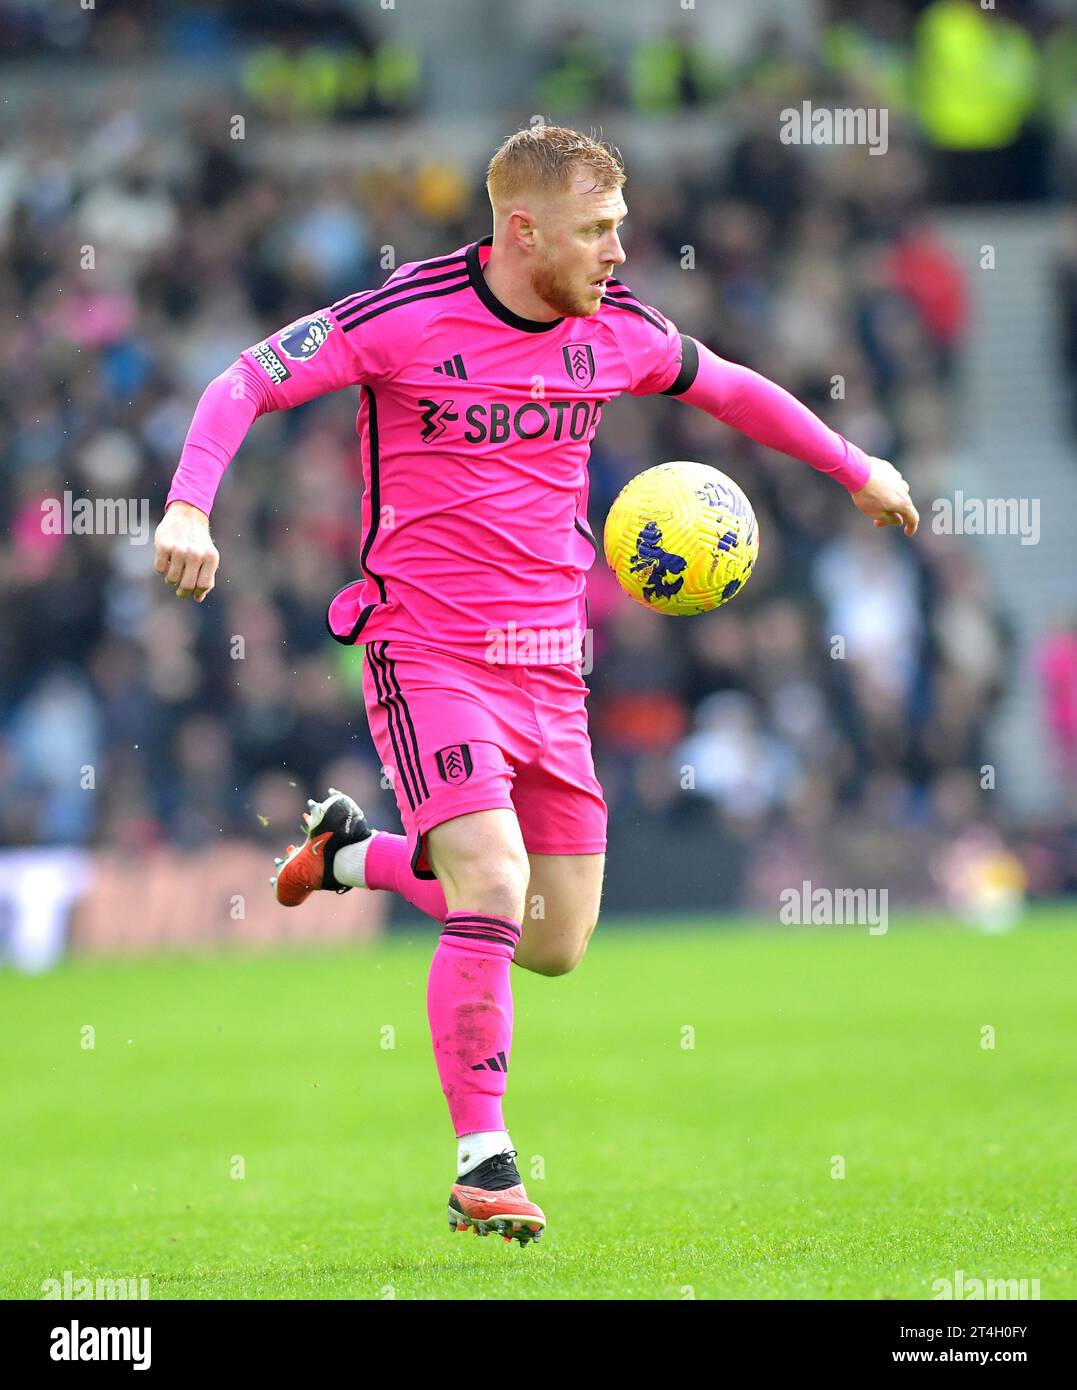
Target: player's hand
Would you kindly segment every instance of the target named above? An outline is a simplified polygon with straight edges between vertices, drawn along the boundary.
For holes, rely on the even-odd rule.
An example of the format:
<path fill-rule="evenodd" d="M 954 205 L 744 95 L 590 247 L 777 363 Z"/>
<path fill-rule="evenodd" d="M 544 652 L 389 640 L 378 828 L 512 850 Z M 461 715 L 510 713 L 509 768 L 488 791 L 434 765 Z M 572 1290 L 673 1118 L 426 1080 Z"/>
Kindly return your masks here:
<path fill-rule="evenodd" d="M 163 575 L 166 583 L 176 588 L 177 597 L 184 598 L 194 595 L 196 602 L 202 602 L 214 586 L 220 554 L 211 540 L 208 515 L 191 504 L 177 500 L 169 506 L 155 533 L 155 571 Z"/>
<path fill-rule="evenodd" d="M 909 488 L 904 478 L 892 464 L 883 459 L 871 457 L 871 471 L 868 481 L 861 489 L 852 494 L 852 500 L 858 509 L 873 520 L 876 528 L 894 525 L 903 525 L 905 536 L 910 537 L 916 533 L 919 523 L 919 514 L 912 501 Z"/>

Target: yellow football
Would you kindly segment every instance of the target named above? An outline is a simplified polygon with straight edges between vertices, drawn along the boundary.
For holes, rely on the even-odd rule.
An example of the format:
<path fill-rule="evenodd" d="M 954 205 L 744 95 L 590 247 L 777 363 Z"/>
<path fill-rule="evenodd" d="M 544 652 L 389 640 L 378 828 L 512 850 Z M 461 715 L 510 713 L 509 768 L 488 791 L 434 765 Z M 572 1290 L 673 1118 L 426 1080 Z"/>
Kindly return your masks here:
<path fill-rule="evenodd" d="M 681 616 L 710 611 L 731 599 L 749 579 L 758 551 L 758 530 L 753 508 L 741 488 L 729 477 L 711 466 L 691 461 L 673 461 L 654 466 L 631 479 L 616 497 L 604 526 L 605 556 L 623 591 L 640 604 L 657 611 Z"/>

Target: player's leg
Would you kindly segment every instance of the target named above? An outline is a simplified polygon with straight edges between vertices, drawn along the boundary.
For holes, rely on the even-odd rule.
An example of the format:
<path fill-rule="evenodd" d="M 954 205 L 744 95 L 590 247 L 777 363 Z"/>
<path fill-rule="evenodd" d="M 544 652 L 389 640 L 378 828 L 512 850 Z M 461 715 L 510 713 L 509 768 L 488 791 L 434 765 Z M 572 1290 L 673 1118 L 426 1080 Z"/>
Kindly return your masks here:
<path fill-rule="evenodd" d="M 308 841 L 298 848 L 290 846 L 274 880 L 279 902 L 290 907 L 302 902 L 316 887 L 341 891 L 352 885 L 397 892 L 442 924 L 447 913 L 446 891 L 438 880 L 416 879 L 411 864 L 413 852 L 406 836 L 371 829 L 354 801 L 332 788 L 324 803 L 310 803 L 311 810 L 303 815 Z M 604 854 L 567 855 L 528 854 L 529 877 L 522 914 L 522 933 L 513 964 L 542 975 L 553 976 L 567 973 L 580 963 L 598 918 L 604 867 Z M 467 901 L 466 868 L 465 881 L 454 889 L 454 902 Z"/>
<path fill-rule="evenodd" d="M 516 816 L 512 809 L 500 808 L 458 816 L 431 829 L 426 838 L 428 860 L 443 889 L 448 915 L 469 909 L 520 920 L 531 868 Z"/>
<path fill-rule="evenodd" d="M 457 1182 L 450 1197 L 450 1215 L 455 1228 L 499 1229 L 524 1241 L 542 1232 L 545 1217 L 523 1192 L 502 1110 L 512 1035 L 511 963 L 516 948 L 529 867 L 512 802 L 513 765 L 535 757 L 539 741 L 522 693 L 495 668 L 404 644 L 376 642 L 368 646 L 365 685 L 370 730 L 384 767 L 392 769 L 392 782 L 406 833 L 410 876 L 438 887 L 444 901 L 442 930 L 431 962 L 427 998 L 435 1057 L 458 1143 Z M 376 850 L 380 836 L 373 836 L 366 853 Z"/>
<path fill-rule="evenodd" d="M 592 762 L 583 699 L 586 691 L 581 678 L 569 671 L 540 669 L 531 673 L 519 695 L 533 702 L 533 710 L 546 728 L 545 744 L 536 760 L 518 765 L 512 796 L 529 850 L 526 902 L 522 907 L 522 934 L 513 963 L 543 975 L 560 975 L 578 965 L 597 920 L 603 880 L 606 810 Z M 348 803 L 359 816 L 356 833 L 326 843 L 322 861 L 308 854 L 281 872 L 282 886 L 290 875 L 301 882 L 300 895 L 287 898 L 277 889 L 282 902 L 302 901 L 312 886 L 360 886 L 397 892 L 443 924 L 447 915 L 446 890 L 437 877 L 417 877 L 414 869 L 416 830 L 411 824 L 408 836 L 369 830 L 354 803 Z M 445 865 L 446 886 L 453 895 L 454 911 L 479 889 L 474 883 L 476 872 L 483 880 L 483 894 L 495 892 L 486 875 L 486 865 L 499 857 L 493 845 L 462 830 L 466 844 L 456 859 L 461 881 L 452 880 L 453 865 Z M 386 767 L 401 750 L 390 745 L 388 724 L 383 729 L 375 699 L 368 713 Z M 402 817 L 408 825 L 412 819 L 407 801 L 397 788 Z M 518 910 L 510 892 L 505 906 L 514 913 Z"/>
<path fill-rule="evenodd" d="M 428 980 L 428 1012 L 436 1064 L 458 1141 L 458 1180 L 450 1194 L 449 1221 L 456 1230 L 497 1231 L 523 1239 L 540 1237 L 546 1221 L 540 1209 L 528 1200 L 519 1175 L 502 1108 L 512 1050 L 513 1014 L 511 967 L 517 945 L 530 868 L 516 816 L 511 809 L 497 808 L 456 817 L 432 828 L 425 837 L 427 860 L 444 888 L 447 912 Z"/>
<path fill-rule="evenodd" d="M 521 938 L 515 954 L 515 965 L 543 975 L 558 976 L 573 970 L 581 961 L 599 915 L 605 861 L 605 854 L 529 854 L 530 874 L 523 917 Z"/>
<path fill-rule="evenodd" d="M 284 856 L 275 860 L 276 870 L 270 881 L 282 906 L 297 906 L 317 889 L 341 892 L 353 887 L 396 892 L 422 912 L 444 923 L 446 908 L 444 891 L 436 879 L 417 879 L 411 866 L 412 850 L 407 837 L 370 827 L 361 808 L 349 797 L 332 788 L 324 801 L 317 803 L 310 799 L 302 818 L 306 841 L 287 846 Z"/>
<path fill-rule="evenodd" d="M 368 841 L 347 848 L 341 856 L 338 874 L 342 882 L 371 890 L 395 892 L 422 912 L 443 924 L 446 914 L 445 892 L 437 879 L 421 879 L 415 876 L 412 865 L 412 849 L 407 836 L 375 829 Z"/>
<path fill-rule="evenodd" d="M 535 720 L 543 735 L 541 755 L 518 769 L 512 796 L 529 856 L 530 875 L 520 944 L 516 954 L 516 964 L 544 975 L 560 975 L 576 968 L 598 920 L 605 863 L 607 809 L 593 766 L 584 700 L 588 691 L 580 675 L 570 666 L 529 669 L 525 684 Z"/>
<path fill-rule="evenodd" d="M 354 886 L 394 891 L 441 923 L 445 918 L 445 894 L 436 879 L 417 879 L 411 865 L 412 851 L 407 837 L 379 831 L 369 826 L 364 813 L 352 798 L 332 787 L 323 802 L 308 801 L 308 811 L 301 816 L 306 839 L 288 846 L 283 857 L 275 859 L 276 870 L 270 880 L 281 906 L 298 906 L 315 890 L 343 892 Z"/>

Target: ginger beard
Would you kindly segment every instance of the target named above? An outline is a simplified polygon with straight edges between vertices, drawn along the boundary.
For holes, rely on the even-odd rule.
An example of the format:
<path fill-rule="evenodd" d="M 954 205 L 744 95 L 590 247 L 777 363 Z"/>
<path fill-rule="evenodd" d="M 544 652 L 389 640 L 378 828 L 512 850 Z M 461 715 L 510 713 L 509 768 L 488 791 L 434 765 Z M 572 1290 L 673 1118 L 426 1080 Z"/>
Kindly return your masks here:
<path fill-rule="evenodd" d="M 592 280 L 608 272 L 609 267 L 592 268 L 588 277 L 586 267 L 565 264 L 565 257 L 559 257 L 551 248 L 540 251 L 536 256 L 531 278 L 531 286 L 534 293 L 560 315 L 568 317 L 586 317 L 596 314 L 601 306 L 602 298 L 591 293 Z"/>

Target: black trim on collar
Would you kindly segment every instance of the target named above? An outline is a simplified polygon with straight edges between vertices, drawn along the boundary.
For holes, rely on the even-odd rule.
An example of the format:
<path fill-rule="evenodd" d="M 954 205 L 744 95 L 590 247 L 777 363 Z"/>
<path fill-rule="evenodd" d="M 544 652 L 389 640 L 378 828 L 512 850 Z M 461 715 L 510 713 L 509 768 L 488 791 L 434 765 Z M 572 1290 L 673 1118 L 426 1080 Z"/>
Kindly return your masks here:
<path fill-rule="evenodd" d="M 508 325 L 521 331 L 537 333 L 552 330 L 564 322 L 563 317 L 547 322 L 533 320 L 522 317 L 513 312 L 496 297 L 487 283 L 479 258 L 479 247 L 492 245 L 493 239 L 491 234 L 470 245 L 466 254 L 466 262 L 471 286 L 487 309 Z"/>

